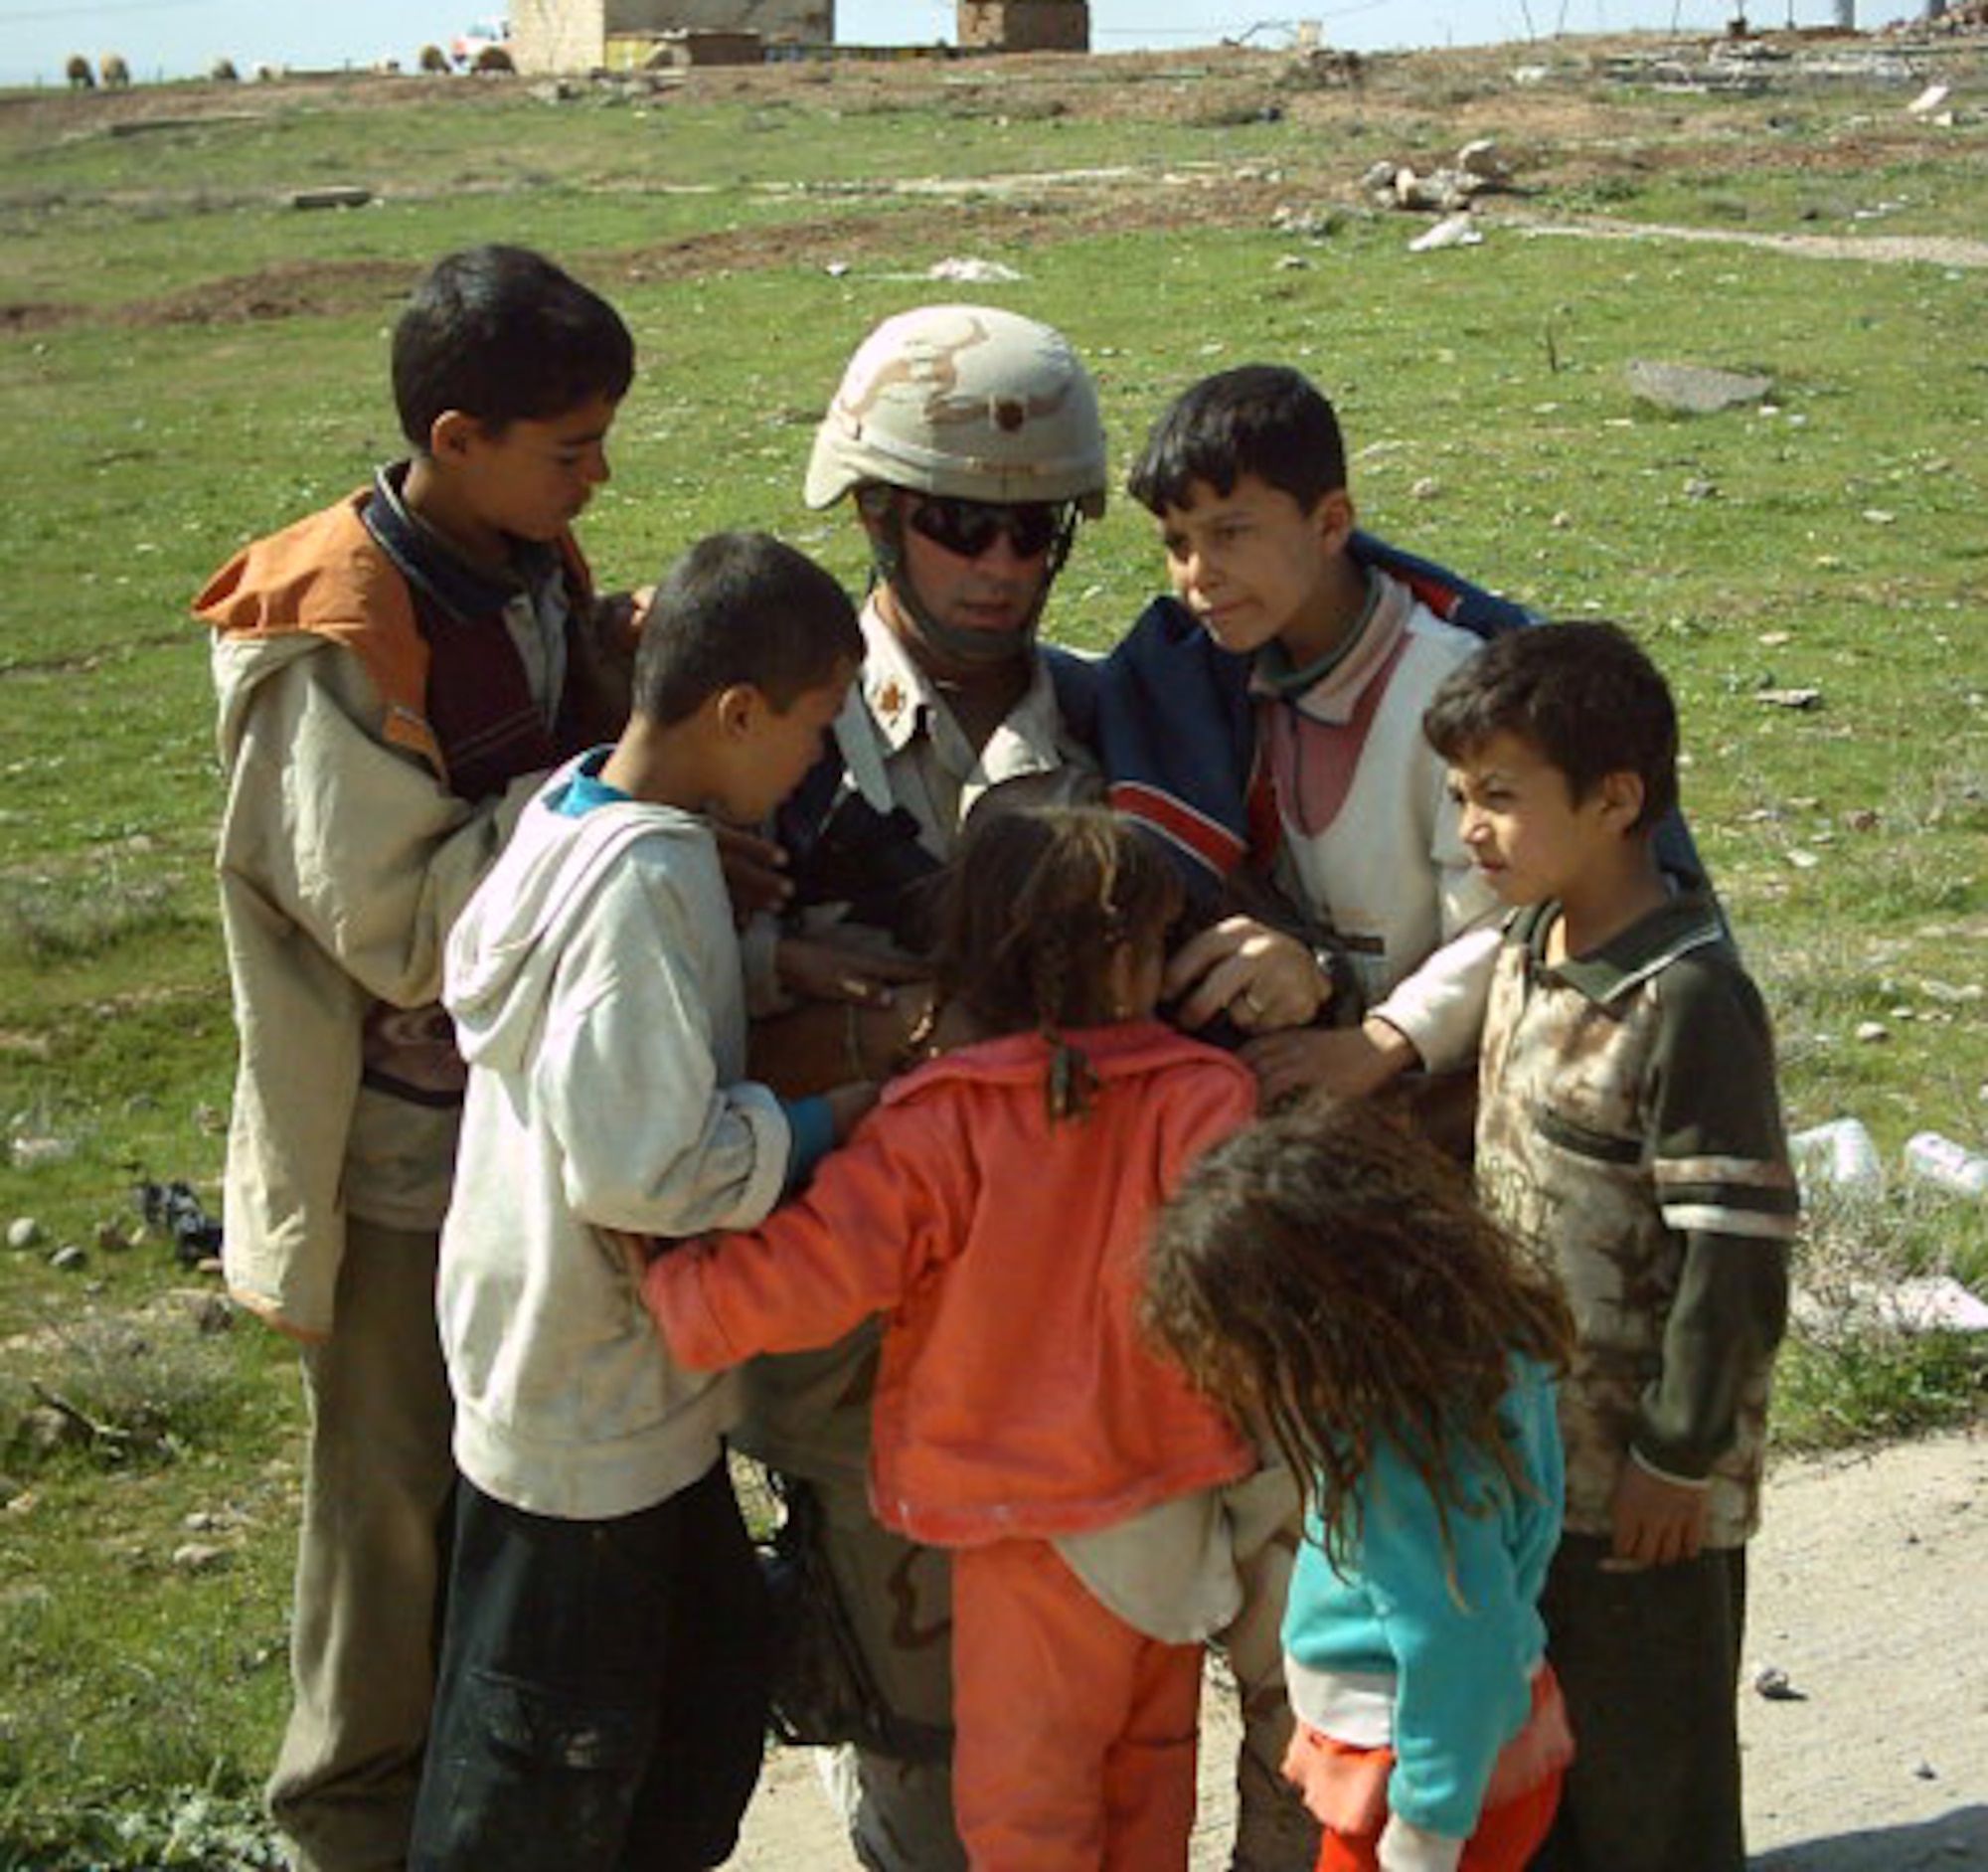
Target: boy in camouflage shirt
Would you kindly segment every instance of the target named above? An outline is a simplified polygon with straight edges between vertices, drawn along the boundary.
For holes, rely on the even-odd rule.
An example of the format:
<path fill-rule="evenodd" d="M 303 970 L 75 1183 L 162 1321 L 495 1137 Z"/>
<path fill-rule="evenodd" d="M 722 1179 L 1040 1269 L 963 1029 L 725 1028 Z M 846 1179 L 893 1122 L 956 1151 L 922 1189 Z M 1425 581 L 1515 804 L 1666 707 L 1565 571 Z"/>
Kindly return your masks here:
<path fill-rule="evenodd" d="M 1654 858 L 1648 833 L 1676 797 L 1676 718 L 1663 678 L 1623 632 L 1603 623 L 1523 629 L 1493 642 L 1444 681 L 1424 717 L 1427 738 L 1449 764 L 1464 844 L 1503 902 L 1515 906 L 1496 964 L 1481 1053 L 1476 1164 L 1486 1206 L 1557 1263 L 1574 1311 L 1578 1347 L 1560 1402 L 1567 1456 L 1566 1534 L 1542 1604 L 1578 1750 L 1557 1824 L 1533 1872 L 1740 1872 L 1743 1864 L 1735 1702 L 1744 1601 L 1744 1545 L 1757 1523 L 1770 1366 L 1785 1321 L 1787 1249 L 1797 1224 L 1765 1010 L 1709 896 L 1675 893 Z"/>

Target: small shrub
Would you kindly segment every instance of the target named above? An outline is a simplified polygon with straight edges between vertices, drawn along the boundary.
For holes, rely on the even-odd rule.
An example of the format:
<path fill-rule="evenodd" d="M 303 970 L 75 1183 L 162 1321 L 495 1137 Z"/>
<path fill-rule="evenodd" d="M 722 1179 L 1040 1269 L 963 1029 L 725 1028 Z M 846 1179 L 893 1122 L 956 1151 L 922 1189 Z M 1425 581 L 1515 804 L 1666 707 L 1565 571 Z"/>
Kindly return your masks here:
<path fill-rule="evenodd" d="M 190 1868 L 197 1872 L 259 1872 L 286 1864 L 279 1844 L 252 1794 L 226 1796 L 199 1788 L 164 1794 L 156 1804 L 88 1804 L 65 1815 L 11 1815 L 0 1807 L 0 1872 L 163 1872 L 163 1868 Z"/>
<path fill-rule="evenodd" d="M 1907 1328 L 1884 1298 L 1913 1276 L 1969 1273 L 1953 1263 L 1942 1247 L 1952 1203 L 1910 1189 L 1874 1195 L 1821 1187 L 1812 1190 L 1794 1261 L 1795 1316 L 1776 1380 L 1775 1442 L 1783 1447 L 1822 1447 L 1917 1433 L 1967 1420 L 1988 1407 L 1988 1335 Z"/>
<path fill-rule="evenodd" d="M 180 921 L 174 905 L 174 879 L 160 875 L 136 876 L 114 865 L 100 876 L 15 878 L 0 880 L 0 955 L 37 963 L 78 960 L 100 954 L 127 938 L 170 927 Z"/>
<path fill-rule="evenodd" d="M 7 1375 L 0 1382 L 0 1445 L 16 1472 L 45 1465 L 72 1448 L 104 1463 L 169 1461 L 187 1446 L 214 1442 L 238 1420 L 247 1396 L 229 1342 L 163 1310 L 155 1315 L 102 1315 L 52 1324 L 9 1350 Z"/>

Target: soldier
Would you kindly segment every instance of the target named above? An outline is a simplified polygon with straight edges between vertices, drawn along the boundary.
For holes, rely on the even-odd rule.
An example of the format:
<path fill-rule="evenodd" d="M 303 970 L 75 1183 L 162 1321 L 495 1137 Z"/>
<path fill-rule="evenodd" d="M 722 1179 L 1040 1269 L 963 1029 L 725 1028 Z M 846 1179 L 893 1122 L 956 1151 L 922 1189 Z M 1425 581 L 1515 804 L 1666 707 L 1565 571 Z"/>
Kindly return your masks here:
<path fill-rule="evenodd" d="M 787 926 L 855 932 L 915 954 L 924 945 L 919 885 L 954 851 L 970 813 L 1015 803 L 1073 803 L 1099 795 L 1095 765 L 1072 722 L 1081 716 L 1085 665 L 1037 641 L 1039 622 L 1081 520 L 1103 512 L 1107 454 L 1092 382 L 1064 336 L 1037 321 L 997 308 L 933 304 L 886 319 L 855 352 L 815 438 L 804 494 L 815 509 L 851 497 L 872 556 L 864 673 L 835 727 L 833 749 L 775 822 L 785 859 Z M 830 1778 L 847 1811 L 856 1854 L 876 1872 L 948 1872 L 964 1863 L 953 1822 L 949 1773 L 949 1577 L 944 1556 L 885 1531 L 870 1513 L 864 1482 L 875 1322 L 827 1352 L 760 1360 L 750 1370 L 751 1415 L 742 1442 L 784 1477 L 793 1525 L 819 1537 L 802 1563 L 826 1569 L 872 1709 Z M 1234 1500 L 1245 1551 L 1243 1643 L 1232 1644 L 1247 1712 L 1238 1868 L 1309 1868 L 1316 1832 L 1277 1775 L 1288 1731 L 1276 1630 L 1295 1538 L 1294 1498 L 1280 1470 L 1240 1485 Z M 929 1013 L 929 992 L 902 987 L 885 1002 L 810 1005 L 759 1023 L 752 1070 L 789 1093 L 890 1073 L 913 1057 Z"/>

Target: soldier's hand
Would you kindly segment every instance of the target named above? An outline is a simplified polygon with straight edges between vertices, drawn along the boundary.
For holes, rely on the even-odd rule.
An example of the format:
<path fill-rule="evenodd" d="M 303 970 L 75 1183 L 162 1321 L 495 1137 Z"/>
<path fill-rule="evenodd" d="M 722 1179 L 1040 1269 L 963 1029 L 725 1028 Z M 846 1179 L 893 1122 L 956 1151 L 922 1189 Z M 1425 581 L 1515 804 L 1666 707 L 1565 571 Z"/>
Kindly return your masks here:
<path fill-rule="evenodd" d="M 1259 1033 L 1309 1025 L 1330 998 L 1331 986 L 1310 950 L 1295 938 L 1244 916 L 1233 916 L 1191 937 L 1170 957 L 1161 992 L 1166 1000 L 1179 1002 L 1176 1017 L 1183 1028 L 1198 1029 L 1223 1010 L 1244 1032 Z"/>
<path fill-rule="evenodd" d="M 1293 1094 L 1319 1090 L 1341 1097 L 1367 1097 L 1420 1062 L 1413 1045 L 1386 1022 L 1372 1016 L 1358 1029 L 1297 1028 L 1259 1036 L 1242 1045 L 1240 1056 L 1258 1075 L 1261 1104 L 1266 1107 Z"/>
<path fill-rule="evenodd" d="M 742 924 L 754 913 L 781 909 L 792 895 L 793 885 L 786 874 L 787 856 L 780 844 L 748 830 L 714 820 L 713 825 L 720 862 L 737 920 Z"/>
<path fill-rule="evenodd" d="M 895 988 L 929 977 L 929 965 L 894 947 L 844 945 L 828 937 L 782 936 L 776 949 L 776 967 L 782 988 L 803 999 L 847 1002 L 870 1007 L 890 1007 L 895 1001 Z"/>

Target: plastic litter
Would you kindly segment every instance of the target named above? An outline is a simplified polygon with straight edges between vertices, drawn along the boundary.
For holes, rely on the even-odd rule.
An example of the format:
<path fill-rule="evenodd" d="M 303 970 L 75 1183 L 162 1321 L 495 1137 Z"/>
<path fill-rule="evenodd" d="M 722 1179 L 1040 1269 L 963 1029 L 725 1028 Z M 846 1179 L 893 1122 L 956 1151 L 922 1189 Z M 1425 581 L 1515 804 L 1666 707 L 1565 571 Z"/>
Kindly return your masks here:
<path fill-rule="evenodd" d="M 1915 1178 L 1960 1195 L 1978 1198 L 1988 1195 L 1988 1157 L 1958 1142 L 1933 1131 L 1921 1131 L 1911 1136 L 1905 1145 L 1904 1156 L 1906 1172 Z"/>
<path fill-rule="evenodd" d="M 1800 1132 L 1789 1138 L 1789 1151 L 1798 1179 L 1805 1190 L 1818 1185 L 1875 1193 L 1884 1187 L 1884 1172 L 1878 1149 L 1866 1126 L 1858 1118 L 1845 1116 Z"/>

